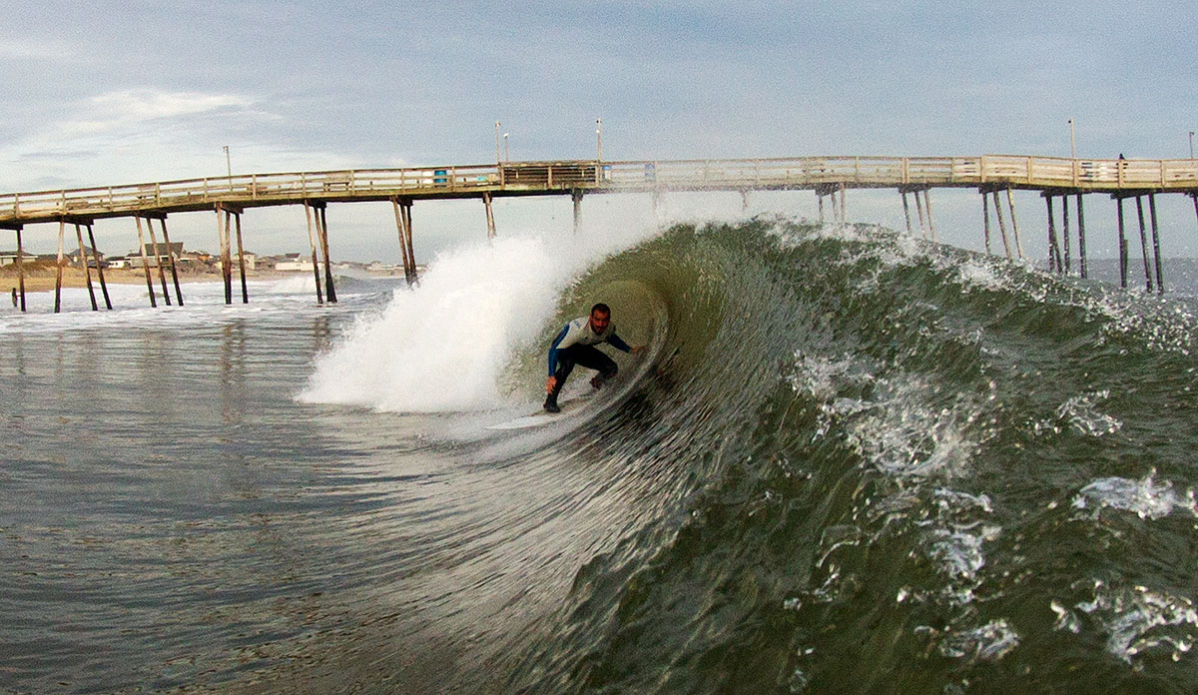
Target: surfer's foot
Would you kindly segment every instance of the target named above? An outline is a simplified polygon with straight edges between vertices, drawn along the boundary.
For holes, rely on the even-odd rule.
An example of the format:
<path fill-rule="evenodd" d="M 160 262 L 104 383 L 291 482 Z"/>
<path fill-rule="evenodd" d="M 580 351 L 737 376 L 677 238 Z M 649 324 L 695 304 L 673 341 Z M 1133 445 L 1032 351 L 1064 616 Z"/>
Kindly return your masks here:
<path fill-rule="evenodd" d="M 543 406 L 545 411 L 552 414 L 560 413 L 560 408 L 557 404 L 556 399 L 551 396 L 547 398 Z"/>
<path fill-rule="evenodd" d="M 590 383 L 592 387 L 596 390 L 602 388 L 605 382 L 605 378 L 601 375 L 597 375 L 591 379 Z"/>

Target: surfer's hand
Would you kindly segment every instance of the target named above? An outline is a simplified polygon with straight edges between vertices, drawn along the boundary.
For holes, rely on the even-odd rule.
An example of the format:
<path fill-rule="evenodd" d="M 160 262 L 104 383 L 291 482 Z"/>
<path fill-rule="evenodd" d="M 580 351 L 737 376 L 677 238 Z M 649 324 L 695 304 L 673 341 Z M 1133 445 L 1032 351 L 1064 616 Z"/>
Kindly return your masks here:
<path fill-rule="evenodd" d="M 547 393 L 552 393 L 556 385 L 557 381 L 556 376 L 549 376 L 546 383 L 546 389 Z"/>

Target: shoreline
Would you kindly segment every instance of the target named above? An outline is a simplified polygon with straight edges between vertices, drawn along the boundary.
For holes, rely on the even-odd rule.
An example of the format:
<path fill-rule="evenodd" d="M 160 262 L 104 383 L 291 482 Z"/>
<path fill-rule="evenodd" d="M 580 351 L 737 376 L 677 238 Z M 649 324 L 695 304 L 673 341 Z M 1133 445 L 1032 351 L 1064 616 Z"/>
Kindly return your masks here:
<path fill-rule="evenodd" d="M 57 281 L 54 269 L 25 269 L 24 280 L 26 293 L 54 291 Z M 144 284 L 146 280 L 144 269 L 106 269 L 104 275 L 106 283 L 123 285 Z M 246 281 L 261 280 L 279 280 L 297 277 L 312 278 L 312 271 L 247 270 Z M 222 282 L 222 273 L 189 270 L 179 272 L 178 276 L 180 284 L 205 282 Z M 87 280 L 81 268 L 67 267 L 63 269 L 62 288 L 87 288 Z M 14 289 L 20 294 L 18 274 L 11 266 L 6 266 L 0 273 L 0 291 L 10 295 Z M 156 269 L 151 268 L 152 281 L 157 288 L 161 282 Z M 99 278 L 93 268 L 91 279 L 93 287 L 99 290 Z M 239 282 L 239 276 L 235 269 L 232 277 L 235 285 Z M 168 271 L 165 278 L 168 284 L 173 281 Z M 377 274 L 379 278 L 394 277 L 390 274 Z"/>

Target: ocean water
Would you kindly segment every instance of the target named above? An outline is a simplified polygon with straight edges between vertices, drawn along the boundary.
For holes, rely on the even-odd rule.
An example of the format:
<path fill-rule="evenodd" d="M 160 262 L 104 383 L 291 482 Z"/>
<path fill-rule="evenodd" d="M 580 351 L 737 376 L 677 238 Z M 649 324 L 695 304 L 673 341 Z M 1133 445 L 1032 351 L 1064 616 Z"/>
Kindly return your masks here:
<path fill-rule="evenodd" d="M 250 284 L 251 304 L 225 307 L 219 285 L 185 285 L 186 307 L 148 309 L 142 288 L 113 287 L 118 311 L 91 313 L 85 291 L 69 291 L 57 316 L 43 294 L 28 315 L 0 311 L 0 693 L 797 693 L 1194 692 L 1198 687 L 1198 505 L 1194 494 L 1198 411 L 1194 263 L 1166 264 L 1166 296 L 1114 289 L 1115 263 L 1093 262 L 1094 281 L 1054 278 L 1030 266 L 932 245 L 871 227 L 830 228 L 793 220 L 760 218 L 562 244 L 526 236 L 458 250 L 435 259 L 416 290 L 388 280 L 342 278 L 336 306 L 316 306 L 310 280 Z M 575 415 L 532 430 L 490 429 L 539 407 L 544 379 L 544 349 L 555 330 L 599 299 L 611 304 L 620 334 L 647 352 L 618 358 L 622 374 Z M 572 378 L 567 398 L 587 392 L 581 375 Z"/>

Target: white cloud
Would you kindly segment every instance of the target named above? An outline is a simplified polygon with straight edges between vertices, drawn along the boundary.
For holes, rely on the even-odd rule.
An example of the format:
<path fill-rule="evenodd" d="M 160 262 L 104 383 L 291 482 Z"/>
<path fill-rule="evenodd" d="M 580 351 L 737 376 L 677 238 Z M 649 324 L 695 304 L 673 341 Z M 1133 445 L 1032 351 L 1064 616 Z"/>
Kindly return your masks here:
<path fill-rule="evenodd" d="M 219 111 L 245 111 L 253 106 L 253 100 L 239 95 L 227 94 L 207 94 L 192 92 L 171 92 L 148 89 L 133 89 L 106 93 L 89 98 L 85 108 L 75 116 L 53 125 L 50 130 L 56 138 L 87 136 L 139 126 L 153 120 L 179 118 Z"/>

